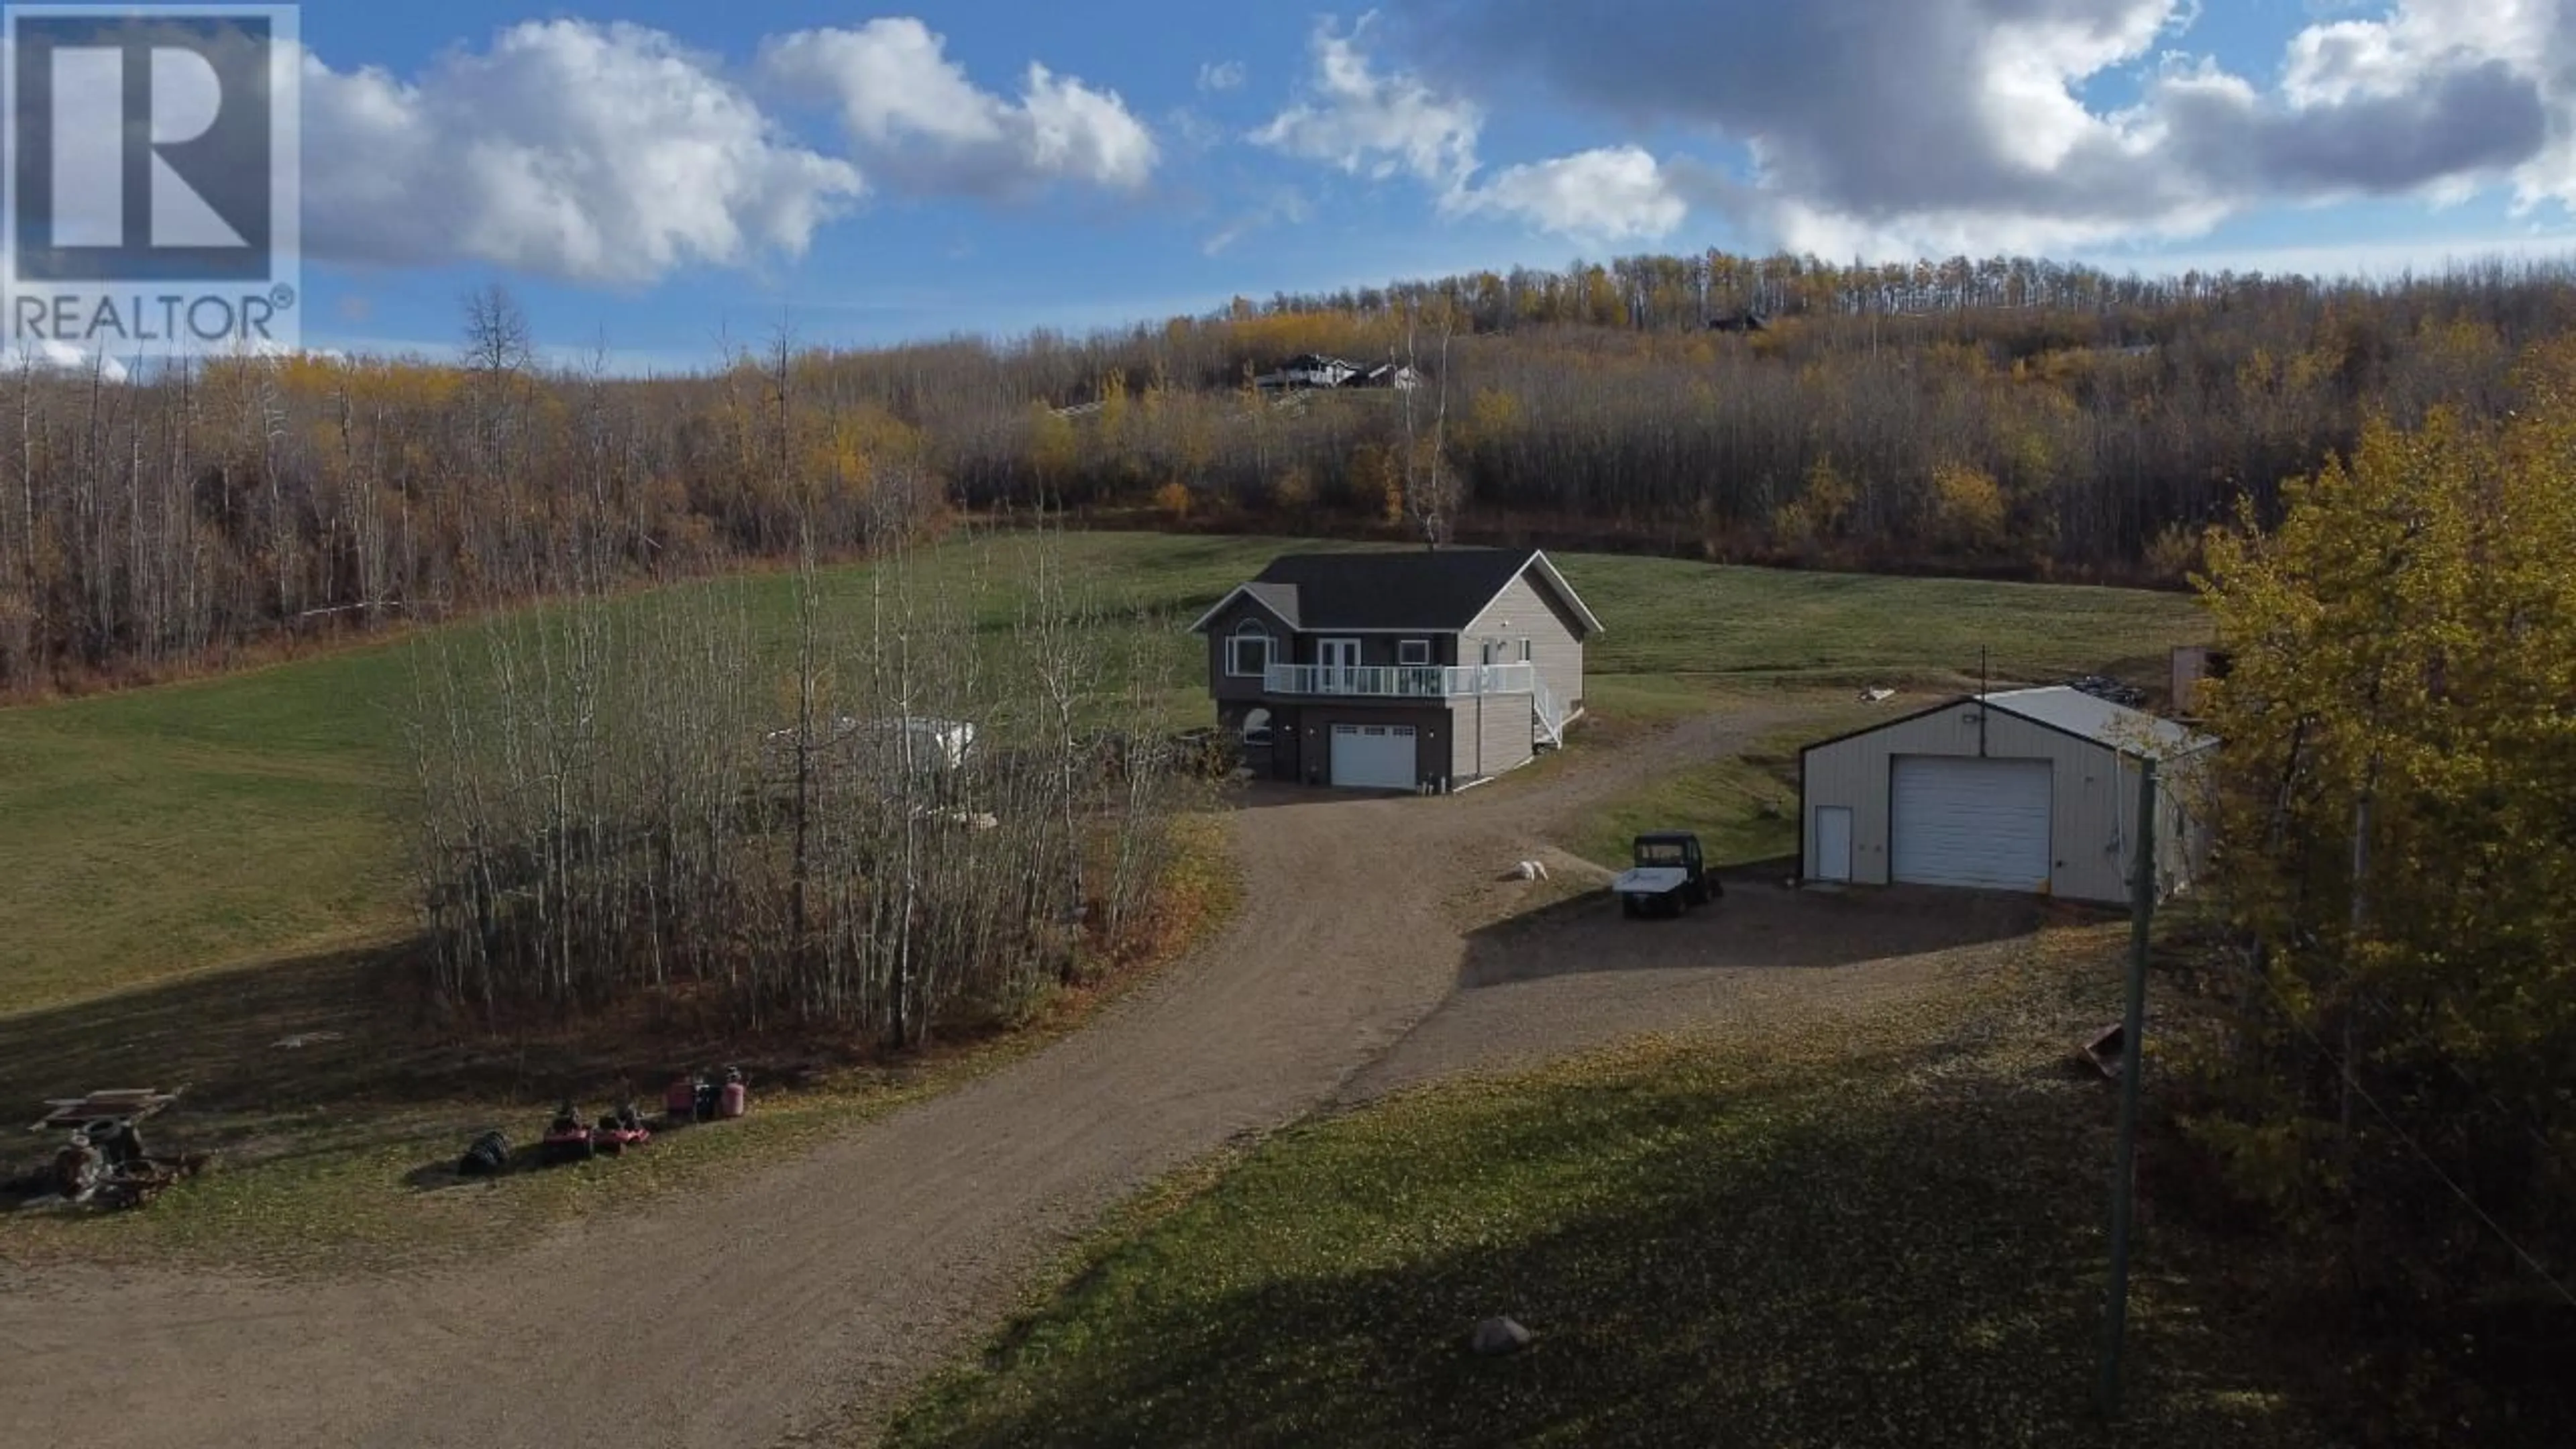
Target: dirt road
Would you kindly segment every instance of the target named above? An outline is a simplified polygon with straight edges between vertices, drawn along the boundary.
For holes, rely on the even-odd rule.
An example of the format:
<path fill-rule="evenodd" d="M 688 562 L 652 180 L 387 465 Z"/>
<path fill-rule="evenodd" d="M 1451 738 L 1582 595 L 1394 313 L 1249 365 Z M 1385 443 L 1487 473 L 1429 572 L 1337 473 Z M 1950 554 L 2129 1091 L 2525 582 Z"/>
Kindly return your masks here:
<path fill-rule="evenodd" d="M 1568 1000 L 1618 996 L 1617 952 L 1673 953 L 1681 935 L 1605 934 L 1582 947 L 1588 973 L 1549 974 L 1550 930 L 1477 933 L 1530 889 L 1494 879 L 1511 862 L 1541 853 L 1546 827 L 1600 793 L 1763 731 L 1767 718 L 1698 724 L 1618 753 L 1567 756 L 1538 775 L 1446 801 L 1269 794 L 1248 804 L 1238 834 L 1251 891 L 1228 933 L 1070 1039 L 961 1090 L 904 1111 L 717 1198 L 669 1204 L 488 1262 L 393 1280 L 318 1286 L 159 1273 L 120 1278 L 92 1269 L 0 1278 L 0 1405 L 27 1442 L 147 1446 L 756 1446 L 811 1437 L 863 1437 L 911 1386 L 997 1320 L 1028 1273 L 1125 1193 L 1237 1136 L 1272 1128 L 1339 1096 L 1480 1062 L 1486 1039 L 1524 1055 L 1553 1040 L 1511 1024 L 1510 987 L 1540 981 L 1525 1011 L 1563 1017 Z M 1623 1023 L 1701 1008 L 1664 1003 L 1606 1012 Z M 1391 1050 L 1429 1019 L 1436 1029 L 1412 1055 Z M 1684 959 L 1626 977 L 1643 984 Z"/>

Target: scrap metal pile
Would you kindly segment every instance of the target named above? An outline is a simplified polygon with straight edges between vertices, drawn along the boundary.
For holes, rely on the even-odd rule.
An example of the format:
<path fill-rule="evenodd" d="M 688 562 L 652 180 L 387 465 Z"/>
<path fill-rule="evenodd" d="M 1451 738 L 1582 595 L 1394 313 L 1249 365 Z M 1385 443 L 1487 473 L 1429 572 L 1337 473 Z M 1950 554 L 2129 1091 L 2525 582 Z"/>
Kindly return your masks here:
<path fill-rule="evenodd" d="M 143 1088 L 91 1092 L 81 1096 L 48 1100 L 48 1112 L 28 1129 L 35 1132 L 63 1132 L 66 1139 L 44 1168 L 9 1184 L 25 1198 L 20 1207 L 121 1209 L 141 1206 L 175 1183 L 204 1169 L 202 1156 L 166 1157 L 152 1155 L 145 1145 L 139 1124 L 175 1103 L 180 1092 Z"/>

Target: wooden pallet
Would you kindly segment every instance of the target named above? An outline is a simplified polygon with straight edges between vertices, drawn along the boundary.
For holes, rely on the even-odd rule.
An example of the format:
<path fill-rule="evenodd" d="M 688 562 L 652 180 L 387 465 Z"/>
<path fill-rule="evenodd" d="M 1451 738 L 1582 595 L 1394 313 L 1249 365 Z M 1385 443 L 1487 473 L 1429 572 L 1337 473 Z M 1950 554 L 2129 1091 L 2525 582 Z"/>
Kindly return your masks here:
<path fill-rule="evenodd" d="M 48 1113 L 29 1128 L 33 1131 L 74 1130 L 100 1118 L 142 1120 L 153 1116 L 173 1104 L 185 1087 L 165 1092 L 152 1088 L 94 1091 L 80 1097 L 47 1099 Z"/>

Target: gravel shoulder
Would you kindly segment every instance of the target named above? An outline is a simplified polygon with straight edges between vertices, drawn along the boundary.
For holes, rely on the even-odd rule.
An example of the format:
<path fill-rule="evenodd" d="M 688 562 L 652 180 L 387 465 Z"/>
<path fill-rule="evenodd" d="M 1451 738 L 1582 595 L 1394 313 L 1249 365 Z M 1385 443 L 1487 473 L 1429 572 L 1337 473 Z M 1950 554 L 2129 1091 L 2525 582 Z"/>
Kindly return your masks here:
<path fill-rule="evenodd" d="M 1979 924 L 1960 940 L 1957 911 L 1846 900 L 1845 936 L 1815 945 L 1818 896 L 1742 885 L 1716 908 L 1678 922 L 1624 923 L 1593 899 L 1499 926 L 1590 871 L 1546 846 L 1550 831 L 1589 801 L 1776 728 L 1771 714 L 1694 722 L 1621 749 L 1578 752 L 1453 800 L 1333 798 L 1313 793 L 1255 792 L 1237 834 L 1249 891 L 1228 932 L 1064 1041 L 957 1091 L 905 1110 L 727 1190 L 581 1224 L 533 1248 L 430 1272 L 347 1283 L 279 1284 L 196 1273 L 0 1269 L 0 1399 L 29 1441 L 154 1446 L 727 1446 L 865 1439 L 912 1387 L 1005 1315 L 1026 1280 L 1124 1195 L 1231 1140 L 1430 1077 L 1541 1058 L 1643 1030 L 1757 1019 L 1775 1003 L 1858 1002 L 1935 973 L 1882 959 L 1960 946 L 2013 922 Z M 1558 880 L 1532 886 L 1497 879 L 1520 858 L 1549 859 Z"/>

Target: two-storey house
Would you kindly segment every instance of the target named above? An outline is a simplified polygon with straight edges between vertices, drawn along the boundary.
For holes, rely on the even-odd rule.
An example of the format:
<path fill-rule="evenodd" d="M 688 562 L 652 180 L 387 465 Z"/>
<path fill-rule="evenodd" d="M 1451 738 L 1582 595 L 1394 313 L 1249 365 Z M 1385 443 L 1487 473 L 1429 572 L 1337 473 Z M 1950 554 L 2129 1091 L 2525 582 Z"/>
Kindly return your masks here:
<path fill-rule="evenodd" d="M 1210 688 L 1222 727 L 1241 733 L 1252 768 L 1280 780 L 1353 788 L 1443 792 L 1471 786 L 1531 761 L 1539 750 L 1559 746 L 1584 709 L 1584 649 L 1603 626 L 1543 553 L 1444 547 L 1414 552 L 1286 554 L 1220 600 L 1191 627 L 1207 640 Z"/>

